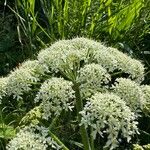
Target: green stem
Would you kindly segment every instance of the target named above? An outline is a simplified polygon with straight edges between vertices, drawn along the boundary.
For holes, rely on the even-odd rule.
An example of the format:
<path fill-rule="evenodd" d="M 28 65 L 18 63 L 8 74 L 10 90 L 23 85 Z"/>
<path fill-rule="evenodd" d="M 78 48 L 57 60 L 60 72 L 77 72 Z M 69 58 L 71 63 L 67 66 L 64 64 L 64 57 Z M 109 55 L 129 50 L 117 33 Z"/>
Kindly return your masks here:
<path fill-rule="evenodd" d="M 50 130 L 49 132 L 50 136 L 61 146 L 63 150 L 70 150 L 63 144 L 64 143 L 60 141 L 58 137 L 54 135 Z"/>
<path fill-rule="evenodd" d="M 56 123 L 59 118 L 59 116 L 56 116 L 52 121 L 52 122 L 49 127 L 50 132 L 56 124 Z"/>
<path fill-rule="evenodd" d="M 111 76 L 114 76 L 119 75 L 123 73 L 124 72 L 120 71 L 118 72 L 112 73 Z"/>
<path fill-rule="evenodd" d="M 94 144 L 94 140 L 92 134 L 90 136 L 91 149 L 94 150 L 95 150 Z M 91 126 L 91 133 L 93 132 L 93 128 Z"/>
<path fill-rule="evenodd" d="M 79 86 L 79 85 L 75 83 L 74 86 L 75 93 L 76 99 L 76 105 L 78 120 L 80 124 L 81 120 L 81 115 L 78 113 L 83 110 L 83 104 L 80 93 Z M 84 150 L 91 150 L 89 139 L 88 134 L 86 130 L 84 125 L 81 125 L 80 128 L 80 132 L 82 139 L 83 144 L 84 146 Z"/>
<path fill-rule="evenodd" d="M 52 128 L 56 125 L 56 123 L 59 118 L 59 116 L 56 116 L 53 120 L 49 127 L 49 133 L 52 138 L 61 146 L 62 146 L 63 150 L 70 150 L 63 144 L 64 143 L 60 141 L 58 137 L 51 132 Z"/>

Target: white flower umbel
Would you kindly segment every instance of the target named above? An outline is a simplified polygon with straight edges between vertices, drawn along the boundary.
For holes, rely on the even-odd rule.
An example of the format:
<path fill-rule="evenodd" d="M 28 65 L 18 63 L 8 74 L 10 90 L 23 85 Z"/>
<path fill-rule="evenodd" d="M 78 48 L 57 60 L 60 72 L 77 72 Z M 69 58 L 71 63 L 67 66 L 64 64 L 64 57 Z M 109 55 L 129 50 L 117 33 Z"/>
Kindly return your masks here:
<path fill-rule="evenodd" d="M 48 48 L 44 50 L 41 51 L 38 55 L 38 59 L 40 63 L 47 65 L 47 67 L 48 67 L 53 71 L 57 72 L 59 67 L 59 65 L 63 62 L 61 62 L 62 60 L 58 58 L 61 58 L 62 52 L 61 54 L 61 50 L 57 49 L 55 50 L 54 48 L 53 51 L 51 47 L 49 48 Z"/>
<path fill-rule="evenodd" d="M 11 73 L 8 78 L 7 91 L 8 95 L 13 95 L 13 98 L 22 99 L 22 97 L 23 93 L 27 92 L 31 90 L 31 87 L 33 83 L 37 82 L 38 79 L 32 75 L 32 70 L 24 68 L 17 68 L 15 71 L 11 72 Z"/>
<path fill-rule="evenodd" d="M 131 78 L 139 81 L 143 79 L 144 67 L 140 61 L 135 60 L 113 48 L 107 47 L 96 41 L 84 38 L 77 38 L 70 40 L 65 40 L 59 41 L 53 44 L 47 49 L 41 51 L 38 55 L 38 60 L 32 61 L 28 61 L 24 63 L 18 68 L 14 71 L 12 71 L 8 78 L 9 78 L 7 89 L 8 95 L 13 95 L 14 98 L 21 99 L 24 92 L 27 92 L 31 90 L 31 86 L 38 81 L 40 77 L 46 72 L 51 71 L 51 73 L 55 75 L 55 73 L 59 71 L 60 74 L 66 77 L 71 81 L 75 81 L 77 76 L 77 72 L 81 69 L 80 68 L 87 64 L 96 63 L 100 64 L 103 68 L 107 69 L 111 73 L 116 70 L 127 73 L 131 76 Z"/>
<path fill-rule="evenodd" d="M 36 61 L 27 61 L 22 64 L 19 68 L 17 68 L 13 71 L 11 73 L 8 77 L 7 91 L 8 95 L 13 95 L 13 98 L 22 99 L 23 92 L 24 93 L 25 93 L 31 90 L 31 86 L 39 81 L 42 75 L 44 75 L 45 72 L 48 72 L 48 69 L 44 66 L 46 65 L 41 65 L 38 61 L 34 60 Z"/>
<path fill-rule="evenodd" d="M 29 60 L 27 61 L 26 61 L 22 64 L 20 68 L 28 69 L 31 70 L 33 76 L 38 78 L 43 75 L 47 72 L 49 72 L 49 71 L 46 65 L 42 64 L 40 64 L 40 62 L 36 60 Z"/>
<path fill-rule="evenodd" d="M 125 102 L 116 95 L 111 93 L 106 93 L 104 94 L 100 93 L 96 93 L 96 94 L 92 96 L 84 107 L 83 111 L 80 112 L 81 116 L 82 116 L 81 125 L 85 125 L 85 127 L 91 126 L 93 129 L 92 135 L 95 139 L 96 138 L 96 134 L 98 133 L 103 137 L 104 132 L 107 136 L 107 142 L 105 146 L 110 148 L 111 149 L 115 149 L 118 145 L 118 137 L 120 133 L 122 137 L 127 138 L 128 143 L 130 140 L 132 135 L 134 135 L 137 131 L 137 122 L 135 121 L 135 117 L 134 113 L 132 113 L 129 107 L 127 107 Z"/>
<path fill-rule="evenodd" d="M 57 72 L 59 69 L 63 70 L 64 68 L 62 67 L 66 66 L 71 69 L 73 69 L 74 64 L 77 63 L 82 63 L 86 64 L 90 63 L 95 62 L 99 64 L 110 72 L 116 71 L 116 70 L 129 74 L 129 76 L 139 82 L 143 80 L 144 74 L 144 67 L 140 61 L 133 59 L 125 54 L 124 54 L 116 49 L 115 48 L 107 47 L 98 42 L 84 38 L 74 38 L 76 39 L 59 41 L 52 45 L 51 47 L 44 50 L 40 52 L 38 56 L 38 61 L 39 59 L 40 63 L 45 64 L 52 70 L 53 70 Z M 76 60 L 72 59 L 72 56 L 77 59 Z"/>
<path fill-rule="evenodd" d="M 94 138 L 97 132 L 104 136 L 107 135 L 109 139 L 105 146 L 110 146 L 112 149 L 116 147 L 118 142 L 117 140 L 118 134 L 122 134 L 121 137 L 126 137 L 128 142 L 132 136 L 137 130 L 135 116 L 131 111 L 137 111 L 143 107 L 144 99 L 148 99 L 148 95 L 141 87 L 138 83 L 143 79 L 144 67 L 140 61 L 133 59 L 125 54 L 124 54 L 116 49 L 108 47 L 98 42 L 84 38 L 77 38 L 70 40 L 65 40 L 59 41 L 53 44 L 48 48 L 39 52 L 37 60 L 24 62 L 21 66 L 10 73 L 6 80 L 2 78 L 0 80 L 0 97 L 13 95 L 13 98 L 22 99 L 26 99 L 26 94 L 35 90 L 37 84 L 42 85 L 34 100 L 40 105 L 40 111 L 39 108 L 31 110 L 22 121 L 28 122 L 28 120 L 37 124 L 40 119 L 47 119 L 50 117 L 58 116 L 63 110 L 67 111 L 72 109 L 76 96 L 77 102 L 77 112 L 81 111 L 82 119 L 81 124 L 94 128 L 92 134 Z M 119 72 L 124 75 L 128 75 L 134 82 L 128 79 L 118 79 L 112 91 L 116 94 L 107 93 L 113 85 L 110 85 L 116 78 Z M 81 129 L 81 135 L 83 140 L 83 144 L 88 150 L 88 137 L 84 128 Z M 82 101 L 84 105 L 86 97 L 90 97 L 82 112 Z M 80 122 L 80 114 L 78 117 Z M 59 76 L 61 78 L 55 78 Z M 44 149 L 42 146 L 40 149 Z M 111 73 L 112 75 L 112 81 L 111 78 Z M 85 97 L 81 96 L 85 95 Z M 107 94 L 100 94 L 105 93 Z"/>
<path fill-rule="evenodd" d="M 139 82 L 143 80 L 144 76 L 144 66 L 140 61 L 133 59 L 125 54 L 121 52 L 114 48 L 108 47 L 108 51 L 114 56 L 117 62 L 117 69 L 119 69 L 124 72 L 129 74 L 130 75 L 132 79 L 134 79 Z"/>
<path fill-rule="evenodd" d="M 128 74 L 131 78 L 136 80 L 137 82 L 141 82 L 143 80 L 144 76 L 144 66 L 140 61 L 133 59 L 125 54 L 121 52 L 116 49 L 109 47 L 100 46 L 100 43 L 99 46 L 101 48 L 95 48 L 94 54 L 94 58 L 96 62 L 100 64 L 110 72 L 112 72 L 116 70 L 121 71 Z"/>
<path fill-rule="evenodd" d="M 81 37 L 82 38 L 75 38 L 71 40 L 70 41 L 70 46 L 71 44 L 74 48 L 79 50 L 85 53 L 86 53 L 86 57 L 85 62 L 89 62 L 88 63 L 93 61 L 94 57 L 94 51 L 100 49 L 105 49 L 106 47 L 99 42 L 96 42 L 96 41 Z"/>
<path fill-rule="evenodd" d="M 147 108 L 150 113 L 150 86 L 148 85 L 144 85 L 142 86 L 141 86 L 143 94 L 144 94 L 145 103 L 145 107 L 147 107 Z"/>
<path fill-rule="evenodd" d="M 75 60 L 71 58 L 73 57 L 78 59 L 79 62 L 85 58 L 86 52 L 84 51 L 80 51 L 79 49 L 75 49 L 71 44 L 65 41 L 59 41 L 52 45 L 51 47 L 40 52 L 38 56 L 38 59 L 40 63 L 45 64 L 50 68 L 50 70 L 57 72 L 59 69 L 64 70 L 66 66 L 70 69 L 73 69 L 74 61 Z"/>
<path fill-rule="evenodd" d="M 48 149 L 56 150 L 60 150 L 61 148 L 48 134 L 48 129 L 47 129 L 43 127 L 38 126 L 34 127 L 30 126 L 26 126 L 18 132 L 14 138 L 9 142 L 7 146 L 7 150 L 50 150 Z"/>
<path fill-rule="evenodd" d="M 110 72 L 112 72 L 117 69 L 117 61 L 114 55 L 113 55 L 108 51 L 107 47 L 102 47 L 104 48 L 99 47 L 101 48 L 97 47 L 99 48 L 95 49 L 94 56 L 95 61 L 99 64 L 103 66 L 105 68 Z"/>
<path fill-rule="evenodd" d="M 133 81 L 129 79 L 122 78 L 118 78 L 117 80 L 116 78 L 116 82 L 114 88 L 114 92 L 123 99 L 130 108 L 131 110 L 138 112 L 142 107 L 143 109 L 143 106 L 145 102 L 143 95 L 142 89 L 141 88 L 139 84 L 134 81 Z"/>
<path fill-rule="evenodd" d="M 54 77 L 44 82 L 41 87 L 38 94 L 37 95 L 35 99 L 35 102 L 42 101 L 41 105 L 43 112 L 43 117 L 44 119 L 48 119 L 48 117 L 51 117 L 52 113 L 55 115 L 59 115 L 62 110 L 67 110 L 65 111 L 71 110 L 73 106 L 74 92 L 72 88 L 73 85 L 72 82 L 67 81 L 62 78 L 56 78 Z"/>
<path fill-rule="evenodd" d="M 0 78 L 0 104 L 1 102 L 2 97 L 6 95 L 7 94 L 6 91 L 8 79 L 7 77 L 3 78 Z"/>
<path fill-rule="evenodd" d="M 77 79 L 77 82 L 81 83 L 80 84 L 81 93 L 85 95 L 88 95 L 86 94 L 88 91 L 90 95 L 90 91 L 92 92 L 93 90 L 93 92 L 101 90 L 101 89 L 105 87 L 104 86 L 105 84 L 109 84 L 108 83 L 111 79 L 111 78 L 106 69 L 101 66 L 102 65 L 91 63 L 93 64 L 88 64 L 84 66 L 84 67 L 80 69 L 78 73 L 79 75 Z"/>

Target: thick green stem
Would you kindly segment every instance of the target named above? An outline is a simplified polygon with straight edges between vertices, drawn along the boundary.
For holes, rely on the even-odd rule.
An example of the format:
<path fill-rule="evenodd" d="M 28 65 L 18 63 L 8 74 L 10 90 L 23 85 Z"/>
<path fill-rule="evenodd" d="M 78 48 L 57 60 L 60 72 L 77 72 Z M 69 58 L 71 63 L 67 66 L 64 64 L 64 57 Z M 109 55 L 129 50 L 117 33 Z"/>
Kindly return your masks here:
<path fill-rule="evenodd" d="M 74 86 L 75 93 L 76 99 L 76 105 L 78 120 L 80 124 L 81 120 L 81 115 L 78 113 L 83 110 L 83 104 L 80 93 L 79 86 L 79 85 L 75 83 Z M 89 139 L 88 134 L 86 130 L 84 125 L 81 125 L 80 128 L 80 132 L 82 139 L 83 144 L 84 146 L 84 150 L 91 150 Z"/>
<path fill-rule="evenodd" d="M 94 145 L 94 140 L 92 134 L 90 136 L 91 150 L 95 150 Z M 91 134 L 93 132 L 93 128 L 91 126 Z"/>

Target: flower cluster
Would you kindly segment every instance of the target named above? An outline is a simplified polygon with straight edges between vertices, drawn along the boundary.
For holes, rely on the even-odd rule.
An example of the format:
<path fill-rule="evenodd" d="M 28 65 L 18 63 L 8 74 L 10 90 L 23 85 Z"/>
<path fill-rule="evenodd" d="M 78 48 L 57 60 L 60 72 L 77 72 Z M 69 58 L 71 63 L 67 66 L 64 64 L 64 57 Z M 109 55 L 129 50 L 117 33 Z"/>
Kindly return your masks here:
<path fill-rule="evenodd" d="M 137 122 L 135 121 L 136 117 L 135 117 L 134 113 L 132 113 L 130 109 L 122 99 L 116 95 L 111 93 L 107 93 L 103 94 L 101 93 L 97 93 L 91 97 L 88 101 L 84 108 L 80 113 L 82 117 L 81 124 L 81 125 L 85 125 L 85 127 L 91 126 L 93 129 L 92 135 L 95 139 L 97 133 L 99 133 L 102 137 L 104 133 L 108 135 L 108 139 L 106 145 L 106 147 L 110 147 L 110 149 L 114 149 L 118 145 L 118 141 L 117 139 L 120 133 L 123 137 L 127 138 L 128 143 L 129 142 L 131 138 L 131 136 L 137 132 Z"/>
<path fill-rule="evenodd" d="M 94 58 L 97 63 L 101 65 L 105 68 L 110 72 L 112 72 L 117 69 L 117 61 L 114 55 L 113 55 L 108 51 L 107 47 L 103 47 L 102 49 L 101 47 L 96 49 L 95 48 L 94 54 Z"/>
<path fill-rule="evenodd" d="M 22 99 L 22 97 L 23 93 L 27 92 L 31 90 L 31 86 L 35 83 L 39 81 L 41 75 L 43 75 L 47 70 L 47 68 L 43 65 L 39 64 L 38 61 L 34 60 L 36 61 L 27 61 L 24 63 L 18 68 L 17 68 L 13 71 L 11 73 L 8 77 L 7 88 L 7 94 L 9 95 L 13 95 L 13 97 L 18 99 Z"/>
<path fill-rule="evenodd" d="M 26 126 L 17 133 L 15 138 L 14 138 L 9 142 L 7 146 L 7 150 L 47 150 L 51 149 L 60 150 L 61 148 L 48 134 L 48 129 L 47 129 L 43 127 L 38 126 L 34 127 L 30 126 Z"/>
<path fill-rule="evenodd" d="M 39 53 L 38 58 L 39 62 L 43 64 L 46 64 L 52 70 L 57 72 L 59 70 L 65 70 L 67 66 L 68 68 L 73 69 L 74 63 L 80 63 L 82 60 L 86 65 L 86 63 L 90 63 L 95 62 L 99 64 L 110 72 L 112 72 L 115 70 L 120 70 L 123 72 L 127 73 L 132 77 L 130 78 L 135 79 L 140 82 L 143 78 L 144 74 L 144 67 L 141 62 L 134 59 L 133 59 L 125 54 L 124 54 L 116 49 L 109 47 L 107 47 L 98 42 L 84 38 L 74 38 L 76 39 L 59 41 L 53 44 L 51 47 L 44 50 Z M 76 59 L 72 59 L 72 55 L 74 58 Z M 62 67 L 66 66 L 65 67 L 65 68 Z"/>
<path fill-rule="evenodd" d="M 130 75 L 132 79 L 134 79 L 138 82 L 142 81 L 144 77 L 144 67 L 142 63 L 140 61 L 133 59 L 125 54 L 121 52 L 114 48 L 109 47 L 108 50 L 114 57 L 115 55 L 115 58 L 117 62 L 117 69 L 119 69 L 124 72 L 129 74 Z"/>
<path fill-rule="evenodd" d="M 52 71 L 57 72 L 60 70 L 65 70 L 67 66 L 69 69 L 73 69 L 74 64 L 76 61 L 78 62 L 82 60 L 86 57 L 86 51 L 80 51 L 80 50 L 75 48 L 70 42 L 64 41 L 54 43 L 50 48 L 44 50 L 39 53 L 38 58 L 39 62 L 43 64 L 46 64 Z"/>
<path fill-rule="evenodd" d="M 144 67 L 141 62 L 134 59 L 133 59 L 125 54 L 121 52 L 120 52 L 116 49 L 108 47 L 104 47 L 103 49 L 95 49 L 94 56 L 94 60 L 95 58 L 96 62 L 100 64 L 109 71 L 112 72 L 115 70 L 120 70 L 125 73 L 128 73 L 131 77 L 131 78 L 136 80 L 138 82 L 142 81 L 144 76 Z"/>
<path fill-rule="evenodd" d="M 54 77 L 44 82 L 41 87 L 35 99 L 35 102 L 40 102 L 38 101 L 42 100 L 41 106 L 43 111 L 43 117 L 44 119 L 48 119 L 49 116 L 50 118 L 53 112 L 54 114 L 55 115 L 59 115 L 62 110 L 71 110 L 73 106 L 73 100 L 71 99 L 74 99 L 74 92 L 72 88 L 73 84 L 71 82 L 67 81 L 62 78 L 56 78 Z"/>
<path fill-rule="evenodd" d="M 77 78 L 75 77 L 77 76 L 73 77 L 72 72 L 75 68 L 76 72 L 77 73 L 80 69 L 82 67 L 87 64 L 96 63 L 100 64 L 101 66 L 111 72 L 115 70 L 120 70 L 126 73 L 130 74 L 130 75 L 133 79 L 137 79 L 139 80 L 143 78 L 144 67 L 141 63 L 140 61 L 135 60 L 113 48 L 107 47 L 98 42 L 89 39 L 83 38 L 74 38 L 76 39 L 69 40 L 65 40 L 59 41 L 53 44 L 48 48 L 44 50 L 41 51 L 38 55 L 38 60 L 31 61 L 27 61 L 24 63 L 18 68 L 11 72 L 11 73 L 8 77 L 7 94 L 12 96 L 13 94 L 14 98 L 21 99 L 24 92 L 27 92 L 31 90 L 31 86 L 38 81 L 39 81 L 40 76 L 41 76 L 46 72 L 51 71 L 51 73 L 54 73 L 59 71 L 64 74 L 63 75 L 72 77 L 67 77 L 72 80 Z M 1 96 L 2 98 L 2 93 Z"/>
<path fill-rule="evenodd" d="M 150 113 L 150 86 L 148 85 L 144 85 L 146 86 L 141 86 L 143 94 L 144 94 L 145 104 L 144 108 L 145 106 L 146 108 Z"/>
<path fill-rule="evenodd" d="M 2 97 L 6 95 L 6 90 L 7 86 L 8 78 L 0 78 L 0 99 L 1 101 Z"/>
<path fill-rule="evenodd" d="M 88 64 L 84 66 L 84 67 L 79 70 L 78 75 L 79 73 L 77 80 L 80 84 L 81 93 L 85 95 L 88 95 L 88 92 L 90 95 L 90 92 L 100 91 L 103 87 L 104 89 L 104 84 L 107 84 L 110 80 L 111 78 L 106 69 L 104 69 L 101 65 L 92 63 L 93 64 Z"/>
<path fill-rule="evenodd" d="M 42 64 L 40 64 L 38 60 L 30 60 L 26 61 L 22 64 L 20 68 L 29 69 L 31 72 L 33 76 L 38 78 L 43 75 L 47 72 L 49 72 L 49 71 L 46 65 Z"/>
<path fill-rule="evenodd" d="M 122 78 L 118 78 L 117 80 L 116 78 L 116 82 L 114 87 L 114 91 L 117 95 L 123 99 L 130 108 L 132 110 L 135 112 L 137 112 L 141 109 L 140 108 L 142 109 L 145 102 L 143 95 L 142 89 L 141 88 L 139 84 L 129 79 Z"/>
<path fill-rule="evenodd" d="M 10 74 L 8 78 L 7 91 L 8 95 L 13 95 L 13 98 L 22 99 L 22 96 L 24 92 L 27 92 L 31 90 L 31 87 L 33 83 L 37 82 L 37 78 L 36 78 L 33 76 L 32 75 L 30 70 L 25 68 L 25 69 L 20 68 L 18 69 L 17 69 Z"/>

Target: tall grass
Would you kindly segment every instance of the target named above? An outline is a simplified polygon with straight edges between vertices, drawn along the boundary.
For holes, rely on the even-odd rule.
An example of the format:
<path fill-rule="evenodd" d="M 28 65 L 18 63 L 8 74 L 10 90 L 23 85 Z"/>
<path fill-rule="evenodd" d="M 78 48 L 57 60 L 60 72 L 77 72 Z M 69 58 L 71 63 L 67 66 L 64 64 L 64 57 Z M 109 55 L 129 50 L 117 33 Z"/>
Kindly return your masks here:
<path fill-rule="evenodd" d="M 124 33 L 130 29 L 135 20 L 139 17 L 141 9 L 144 7 L 144 0 L 133 0 L 132 2 L 123 0 L 114 1 L 112 0 L 79 0 L 81 1 L 75 0 L 36 0 L 38 1 L 32 0 L 16 0 L 16 6 L 14 11 L 18 20 L 18 34 L 21 43 L 23 40 L 22 34 L 26 36 L 28 40 L 27 46 L 29 44 L 30 49 L 34 49 L 39 44 L 44 45 L 57 39 L 63 39 L 70 38 L 74 36 L 83 36 L 92 37 L 96 39 L 104 39 L 104 33 L 107 40 L 114 39 L 122 38 Z"/>

